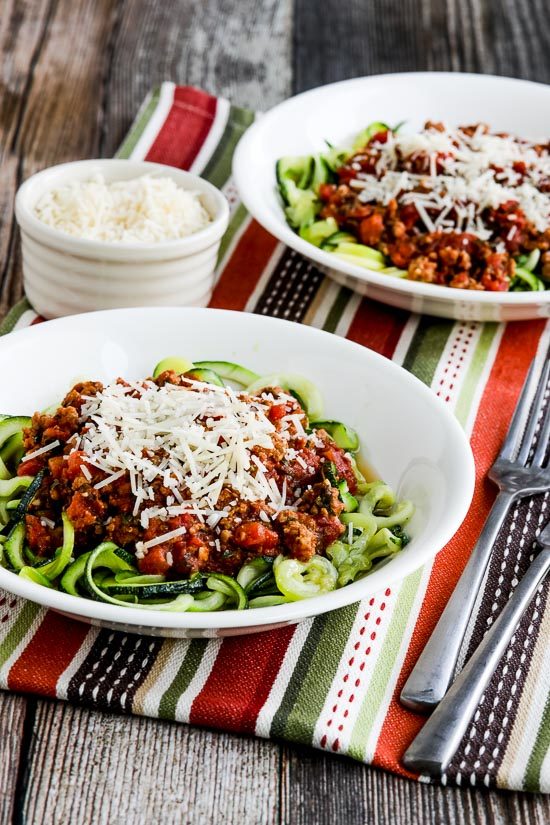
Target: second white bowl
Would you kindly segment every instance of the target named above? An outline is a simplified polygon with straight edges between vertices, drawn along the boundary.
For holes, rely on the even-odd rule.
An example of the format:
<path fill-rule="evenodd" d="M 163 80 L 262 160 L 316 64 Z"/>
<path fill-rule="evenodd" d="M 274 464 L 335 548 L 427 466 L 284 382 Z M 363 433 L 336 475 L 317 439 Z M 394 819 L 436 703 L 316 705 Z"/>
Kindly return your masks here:
<path fill-rule="evenodd" d="M 459 289 L 394 277 L 341 260 L 303 239 L 287 225 L 277 189 L 275 165 L 278 158 L 324 151 L 327 140 L 334 145 L 346 145 L 350 138 L 374 120 L 391 124 L 406 121 L 405 130 L 418 130 L 426 120 L 442 120 L 454 125 L 488 123 L 493 130 L 507 132 L 531 139 L 545 139 L 550 133 L 550 86 L 516 79 L 458 73 L 414 72 L 356 78 L 313 89 L 282 102 L 258 119 L 241 138 L 234 155 L 233 176 L 242 201 L 253 217 L 278 240 L 310 259 L 336 281 L 370 298 L 410 311 L 463 320 L 488 321 L 510 321 L 550 317 L 550 290 L 531 292 L 495 292 Z"/>
<path fill-rule="evenodd" d="M 72 162 L 49 168 L 29 178 L 20 188 L 16 197 L 15 212 L 21 230 L 24 285 L 26 294 L 36 311 L 48 318 L 95 310 L 134 306 L 205 306 L 210 299 L 220 242 L 228 224 L 229 210 L 226 199 L 218 189 L 196 175 L 168 166 L 148 162 L 113 159 Z M 117 243 L 78 238 L 50 227 L 35 215 L 35 206 L 45 193 L 74 181 L 87 180 L 100 173 L 107 182 L 127 180 L 148 174 L 170 178 L 181 188 L 198 192 L 202 202 L 213 220 L 207 227 L 181 239 L 151 243 Z"/>

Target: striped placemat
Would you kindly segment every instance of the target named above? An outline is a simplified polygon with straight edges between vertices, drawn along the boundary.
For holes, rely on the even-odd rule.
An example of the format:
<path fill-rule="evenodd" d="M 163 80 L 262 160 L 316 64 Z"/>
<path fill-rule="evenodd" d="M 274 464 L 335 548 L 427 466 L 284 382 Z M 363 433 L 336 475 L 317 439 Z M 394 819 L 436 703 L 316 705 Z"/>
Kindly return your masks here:
<path fill-rule="evenodd" d="M 349 756 L 412 777 L 399 765 L 402 753 L 422 724 L 422 718 L 402 708 L 396 698 L 459 576 L 496 493 L 485 477 L 504 435 L 530 362 L 536 357 L 541 366 L 547 354 L 550 331 L 543 320 L 503 325 L 456 322 L 412 315 L 363 299 L 325 278 L 310 262 L 279 243 L 249 217 L 240 202 L 230 175 L 232 150 L 255 115 L 196 89 L 166 83 L 148 97 L 119 153 L 121 157 L 145 158 L 198 172 L 223 190 L 231 205 L 231 223 L 222 247 L 217 283 L 211 305 L 290 319 L 345 336 L 396 361 L 421 379 L 446 401 L 470 437 L 476 460 L 477 480 L 472 508 L 461 529 L 437 559 L 398 584 L 363 602 L 292 627 L 253 636 L 220 640 L 160 640 L 100 630 L 77 623 L 0 592 L 0 688 L 69 700 L 99 709 L 146 715 L 268 737 L 280 737 Z M 550 611 L 547 587 L 543 587 L 532 604 L 477 711 L 466 737 L 442 782 L 538 791 L 550 791 Z M 503 530 L 472 619 L 462 658 L 476 645 L 505 602 L 532 557 L 534 537 L 547 517 L 547 498 L 538 497 L 514 507 Z M 25 300 L 4 319 L 3 334 L 39 320 Z"/>

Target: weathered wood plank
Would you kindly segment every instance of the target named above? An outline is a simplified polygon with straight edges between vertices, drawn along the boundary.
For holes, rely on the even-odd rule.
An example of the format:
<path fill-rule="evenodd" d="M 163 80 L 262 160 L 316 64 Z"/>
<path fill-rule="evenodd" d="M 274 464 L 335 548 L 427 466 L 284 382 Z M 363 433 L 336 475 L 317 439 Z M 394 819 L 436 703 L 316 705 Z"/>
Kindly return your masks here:
<path fill-rule="evenodd" d="M 313 822 L 319 825 L 360 825 L 371 823 L 378 825 L 423 824 L 438 825 L 491 825 L 495 823 L 513 823 L 517 825 L 543 825 L 550 820 L 550 798 L 541 795 L 531 796 L 515 793 L 501 793 L 430 786 L 410 781 L 363 766 L 347 759 L 318 753 L 310 749 L 284 747 L 282 760 L 283 772 L 281 820 L 287 825 L 308 825 Z"/>
<path fill-rule="evenodd" d="M 40 169 L 59 162 L 98 155 L 100 139 L 100 108 L 102 100 L 102 81 L 108 56 L 105 47 L 111 29 L 116 0 L 57 0 L 48 6 L 38 1 L 16 7 L 27 22 L 20 25 L 39 30 L 30 56 L 28 79 L 20 94 L 24 97 L 13 111 L 16 123 L 11 127 L 12 145 L 10 155 L 0 168 L 3 182 L 6 174 L 6 183 L 0 204 L 3 225 L 1 251 L 9 238 L 10 252 L 4 272 L 0 298 L 0 315 L 22 295 L 19 247 L 13 221 L 13 200 L 16 189 L 25 177 Z"/>
<path fill-rule="evenodd" d="M 550 82 L 550 62 L 548 58 L 548 39 L 550 35 L 546 0 L 517 1 L 511 0 L 376 0 L 372 2 L 325 0 L 321 15 L 316 4 L 303 0 L 297 0 L 295 20 L 295 90 L 302 90 L 349 77 L 398 71 L 441 70 L 484 72 L 514 76 L 546 82 Z"/>
<path fill-rule="evenodd" d="M 14 139 L 17 133 L 25 106 L 26 96 L 31 81 L 34 63 L 40 50 L 44 33 L 48 25 L 51 4 L 50 0 L 38 0 L 38 2 L 18 2 L 18 0 L 4 0 L 0 20 L 0 160 L 12 152 Z"/>
<path fill-rule="evenodd" d="M 257 109 L 269 108 L 289 94 L 291 79 L 291 0 L 260 0 L 244 3 L 240 0 L 204 0 L 200 3 L 187 0 L 153 3 L 143 0 L 131 0 L 125 5 L 119 21 L 105 108 L 106 128 L 101 149 L 106 156 L 114 154 L 146 93 L 165 79 L 187 85 L 197 85 L 215 94 L 226 96 L 236 104 Z"/>
<path fill-rule="evenodd" d="M 4 277 L 8 269 L 12 270 L 12 263 L 17 246 L 13 208 L 14 197 L 20 178 L 20 158 L 14 147 L 20 130 L 29 88 L 31 83 L 35 64 L 41 50 L 44 36 L 49 24 L 52 0 L 29 0 L 22 2 L 7 0 L 3 3 L 0 18 L 0 177 L 2 184 L 0 191 L 0 275 L 3 284 L 9 280 Z M 13 288 L 9 300 L 4 302 L 0 291 L 0 311 L 3 315 L 10 299 L 15 301 L 20 295 L 20 285 L 12 284 Z"/>
<path fill-rule="evenodd" d="M 6 693 L 0 691 L 0 823 L 11 823 L 18 777 L 18 772 L 21 761 L 25 718 L 26 700 L 20 697 Z"/>
<path fill-rule="evenodd" d="M 225 736 L 181 725 L 163 723 L 150 719 L 113 716 L 49 702 L 39 702 L 29 756 L 30 774 L 25 800 L 19 815 L 21 821 L 43 825 L 92 822 L 96 825 L 135 825 L 158 822 L 168 825 L 203 825 L 210 822 L 262 825 L 276 822 L 278 817 L 278 746 L 270 742 L 229 735 Z"/>

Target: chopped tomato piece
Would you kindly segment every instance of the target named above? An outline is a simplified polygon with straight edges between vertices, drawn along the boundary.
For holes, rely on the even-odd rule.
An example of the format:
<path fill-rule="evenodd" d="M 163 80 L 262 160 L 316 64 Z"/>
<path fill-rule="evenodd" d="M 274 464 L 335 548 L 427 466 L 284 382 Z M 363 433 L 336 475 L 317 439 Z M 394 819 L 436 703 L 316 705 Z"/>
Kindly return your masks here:
<path fill-rule="evenodd" d="M 58 527 L 53 530 L 43 524 L 38 516 L 28 514 L 25 516 L 26 540 L 31 550 L 40 556 L 47 556 L 52 554 L 61 542 L 61 531 Z"/>
<path fill-rule="evenodd" d="M 353 494 L 357 489 L 357 483 L 351 463 L 347 458 L 342 450 L 335 446 L 329 446 L 324 452 L 325 459 L 335 464 L 337 476 L 347 482 L 349 491 Z"/>
<path fill-rule="evenodd" d="M 81 467 L 85 462 L 86 457 L 84 451 L 72 451 L 65 462 L 67 466 L 66 465 L 65 475 L 67 479 L 73 481 L 81 472 Z"/>
<path fill-rule="evenodd" d="M 278 404 L 272 406 L 269 411 L 268 416 L 270 421 L 274 422 L 279 420 L 284 417 L 287 412 L 286 404 Z"/>
<path fill-rule="evenodd" d="M 369 142 L 369 145 L 376 143 L 387 143 L 390 132 L 389 130 L 381 130 L 373 135 Z"/>
<path fill-rule="evenodd" d="M 407 229 L 411 229 L 419 220 L 419 214 L 414 204 L 405 204 L 400 210 L 400 219 L 405 225 Z"/>
<path fill-rule="evenodd" d="M 238 526 L 234 535 L 236 543 L 241 546 L 247 548 L 259 548 L 272 549 L 278 544 L 279 540 L 278 534 L 264 523 L 257 521 L 252 522 L 247 522 Z"/>
<path fill-rule="evenodd" d="M 322 201 L 326 201 L 330 200 L 331 196 L 333 195 L 337 188 L 335 184 L 323 183 L 319 187 L 319 197 Z"/>
<path fill-rule="evenodd" d="M 167 545 L 162 545 L 151 548 L 144 557 L 138 560 L 138 567 L 141 573 L 148 575 L 166 575 L 171 567 L 167 557 L 168 549 Z"/>
<path fill-rule="evenodd" d="M 382 215 L 379 213 L 375 213 L 360 222 L 359 229 L 359 235 L 361 242 L 369 246 L 375 246 L 380 242 L 384 227 L 384 223 Z"/>
<path fill-rule="evenodd" d="M 321 547 L 326 548 L 340 537 L 344 531 L 345 527 L 337 516 L 319 516 L 316 520 L 316 527 L 320 534 Z"/>
<path fill-rule="evenodd" d="M 65 469 L 66 462 L 62 456 L 56 456 L 48 460 L 48 465 L 51 475 L 54 479 L 59 480 L 63 477 L 63 473 Z"/>
<path fill-rule="evenodd" d="M 77 492 L 73 497 L 71 502 L 67 510 L 67 514 L 72 524 L 77 531 L 85 529 L 96 524 L 101 516 L 105 506 L 99 501 L 83 493 Z"/>
<path fill-rule="evenodd" d="M 17 469 L 17 476 L 23 476 L 27 475 L 32 476 L 36 475 L 42 468 L 43 464 L 40 459 L 40 457 L 32 458 L 26 461 L 24 459 L 20 464 Z"/>

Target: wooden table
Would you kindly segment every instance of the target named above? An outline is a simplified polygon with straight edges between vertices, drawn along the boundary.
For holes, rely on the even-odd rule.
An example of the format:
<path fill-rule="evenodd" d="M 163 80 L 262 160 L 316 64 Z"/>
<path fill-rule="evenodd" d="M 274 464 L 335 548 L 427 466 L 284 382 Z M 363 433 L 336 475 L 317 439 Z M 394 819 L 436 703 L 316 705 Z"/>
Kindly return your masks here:
<path fill-rule="evenodd" d="M 398 70 L 458 70 L 513 75 L 550 83 L 550 25 L 547 0 L 259 0 L 0 0 L 0 169 L 0 264 L 2 268 L 0 307 L 2 314 L 21 294 L 20 250 L 13 218 L 13 193 L 30 173 L 57 162 L 113 154 L 149 88 L 164 79 L 198 85 L 242 105 L 264 109 L 295 92 L 342 78 Z M 424 823 L 549 823 L 550 799 L 540 796 L 437 788 L 406 781 L 350 761 L 306 749 L 138 718 L 123 718 L 77 709 L 65 704 L 0 693 L 0 825 L 11 823 L 103 823 L 110 825 L 141 823 L 291 823 L 295 824 Z"/>

